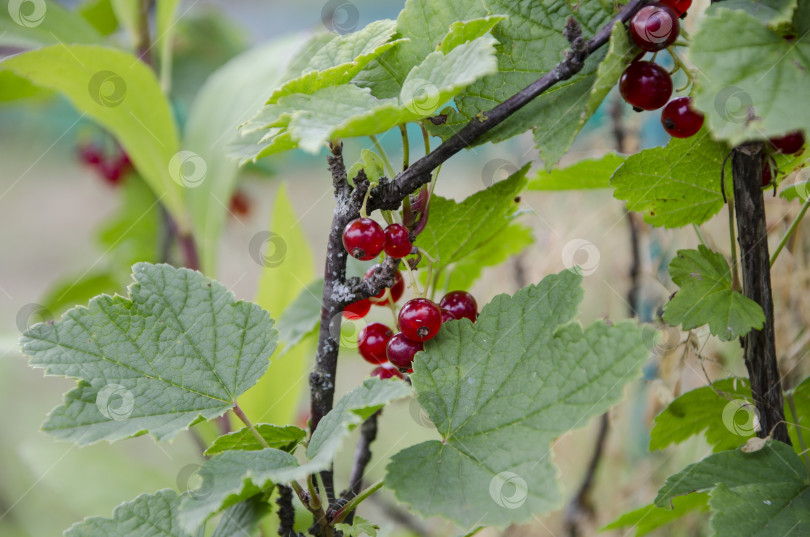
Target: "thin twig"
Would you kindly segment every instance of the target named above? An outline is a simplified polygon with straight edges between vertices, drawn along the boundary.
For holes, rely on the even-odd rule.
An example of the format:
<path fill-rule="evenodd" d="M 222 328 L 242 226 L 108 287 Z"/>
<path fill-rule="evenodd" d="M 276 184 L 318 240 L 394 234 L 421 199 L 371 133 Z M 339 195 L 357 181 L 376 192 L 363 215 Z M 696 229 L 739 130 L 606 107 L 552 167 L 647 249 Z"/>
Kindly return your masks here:
<path fill-rule="evenodd" d="M 293 493 L 290 487 L 283 485 L 277 485 L 278 495 L 276 502 L 278 509 L 277 511 L 279 520 L 278 533 L 280 537 L 298 537 L 294 529 L 295 517 L 295 510 L 293 504 Z"/>

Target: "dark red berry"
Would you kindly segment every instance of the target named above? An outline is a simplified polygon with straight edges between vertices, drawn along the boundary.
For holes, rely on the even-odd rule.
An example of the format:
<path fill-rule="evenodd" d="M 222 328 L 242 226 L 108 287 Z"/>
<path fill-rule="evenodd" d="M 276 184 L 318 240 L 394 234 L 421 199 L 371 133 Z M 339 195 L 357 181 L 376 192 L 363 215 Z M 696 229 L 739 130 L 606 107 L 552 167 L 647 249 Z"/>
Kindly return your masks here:
<path fill-rule="evenodd" d="M 659 65 L 652 62 L 642 61 L 634 61 L 626 68 L 620 79 L 619 86 L 621 95 L 627 103 L 638 109 L 647 110 L 655 110 L 665 105 L 672 94 L 673 86 L 669 73 Z"/>
<path fill-rule="evenodd" d="M 105 181 L 112 185 L 117 185 L 121 180 L 123 175 L 124 169 L 119 163 L 115 161 L 104 160 L 98 164 L 98 169 Z"/>
<path fill-rule="evenodd" d="M 440 308 L 442 317 L 442 324 L 443 324 L 452 320 L 456 320 L 456 317 L 448 310 L 444 308 Z"/>
<path fill-rule="evenodd" d="M 355 319 L 365 317 L 371 309 L 371 303 L 369 299 L 363 299 L 346 306 L 343 311 L 343 316 L 348 319 Z"/>
<path fill-rule="evenodd" d="M 234 215 L 244 217 L 248 216 L 250 214 L 251 206 L 251 200 L 242 190 L 236 190 L 232 195 L 229 204 L 229 211 Z"/>
<path fill-rule="evenodd" d="M 385 363 L 387 360 L 386 347 L 394 332 L 386 325 L 382 323 L 376 322 L 363 327 L 359 335 L 359 345 L 358 349 L 362 357 L 370 363 L 375 364 Z"/>
<path fill-rule="evenodd" d="M 380 225 L 370 218 L 358 218 L 348 223 L 343 232 L 343 244 L 348 253 L 354 257 L 361 260 L 370 260 L 377 256 L 382 252 L 385 242 L 385 235 Z"/>
<path fill-rule="evenodd" d="M 433 338 L 439 330 L 441 326 L 441 313 L 439 307 L 433 302 L 424 298 L 415 298 L 404 304 L 400 311 L 398 318 L 400 328 L 405 337 L 415 341 L 424 341 Z"/>
<path fill-rule="evenodd" d="M 409 370 L 413 361 L 415 354 L 423 349 L 423 343 L 409 339 L 401 332 L 394 335 L 389 341 L 387 345 L 387 356 L 389 361 L 398 368 Z"/>
<path fill-rule="evenodd" d="M 453 291 L 444 295 L 439 304 L 440 308 L 446 309 L 457 319 L 464 317 L 469 318 L 473 323 L 476 320 L 478 311 L 477 303 L 475 299 L 471 294 L 464 291 Z"/>
<path fill-rule="evenodd" d="M 683 15 L 691 6 L 693 0 L 661 0 L 661 3 L 672 8 L 679 16 Z"/>
<path fill-rule="evenodd" d="M 405 284 L 401 273 L 397 270 L 395 277 L 395 282 L 394 286 L 390 288 L 391 293 L 391 297 L 394 302 L 397 302 L 404 292 Z M 385 293 L 385 289 L 373 297 L 370 298 L 372 304 L 379 305 L 384 305 L 388 302 L 383 300 L 382 299 Z M 364 276 L 364 280 L 370 277 L 380 265 L 379 264 L 371 267 L 367 270 Z"/>
<path fill-rule="evenodd" d="M 768 187 L 772 182 L 773 178 L 773 174 L 771 166 L 770 158 L 766 157 L 768 156 L 764 154 L 762 156 L 762 177 L 761 179 L 763 188 Z"/>
<path fill-rule="evenodd" d="M 679 30 L 678 13 L 669 6 L 661 4 L 654 4 L 641 8 L 632 18 L 629 25 L 630 35 L 635 44 L 643 50 L 652 52 L 664 49 L 670 45 L 678 38 Z"/>
<path fill-rule="evenodd" d="M 662 124 L 667 132 L 671 135 L 678 138 L 687 138 L 692 136 L 698 132 L 702 126 L 704 121 L 704 115 L 694 110 L 691 106 L 692 99 L 689 97 L 679 97 L 669 102 L 662 111 L 661 120 Z"/>
<path fill-rule="evenodd" d="M 769 142 L 773 149 L 778 152 L 789 155 L 794 154 L 798 154 L 802 149 L 805 143 L 804 135 L 802 131 L 794 131 L 781 137 L 771 138 Z"/>
<path fill-rule="evenodd" d="M 79 147 L 79 158 L 84 163 L 93 166 L 99 165 L 102 161 L 104 156 L 101 150 L 96 146 L 88 144 L 89 145 L 83 145 Z"/>
<path fill-rule="evenodd" d="M 410 239 L 408 230 L 404 225 L 394 223 L 387 226 L 384 231 L 385 237 L 385 244 L 384 249 L 386 254 L 391 257 L 397 259 L 402 258 L 410 254 L 413 245 Z"/>
<path fill-rule="evenodd" d="M 383 364 L 373 369 L 370 374 L 371 376 L 375 376 L 381 379 L 399 378 L 403 378 L 403 376 L 397 368 L 389 364 Z"/>

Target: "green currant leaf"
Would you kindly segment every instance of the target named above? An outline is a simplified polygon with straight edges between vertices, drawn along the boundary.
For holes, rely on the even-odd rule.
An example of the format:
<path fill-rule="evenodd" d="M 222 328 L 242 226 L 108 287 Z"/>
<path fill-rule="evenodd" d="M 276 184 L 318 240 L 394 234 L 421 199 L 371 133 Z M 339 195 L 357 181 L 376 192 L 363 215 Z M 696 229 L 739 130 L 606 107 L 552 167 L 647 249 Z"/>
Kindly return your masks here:
<path fill-rule="evenodd" d="M 798 455 L 786 444 L 776 441 L 767 441 L 762 449 L 748 453 L 740 449 L 717 453 L 685 468 L 680 472 L 669 477 L 658 493 L 654 504 L 660 507 L 667 507 L 674 497 L 697 491 L 711 490 L 709 504 L 713 514 L 710 525 L 717 537 L 746 537 L 774 535 L 799 537 L 810 522 L 810 484 L 807 471 Z"/>
<path fill-rule="evenodd" d="M 526 173 L 530 165 L 526 165 L 508 178 L 472 195 L 461 202 L 457 202 L 434 194 L 430 200 L 429 217 L 427 225 L 417 238 L 416 245 L 437 261 L 439 271 L 474 253 L 489 242 L 513 221 L 518 205 L 515 199 L 526 186 Z"/>
<path fill-rule="evenodd" d="M 540 170 L 534 178 L 529 181 L 527 189 L 545 191 L 598 189 L 609 188 L 611 176 L 628 157 L 614 153 L 608 153 L 597 159 L 586 159 L 564 168 L 556 168 L 550 171 Z"/>
<path fill-rule="evenodd" d="M 726 145 L 710 140 L 707 130 L 703 129 L 690 139 L 672 139 L 667 146 L 648 149 L 632 155 L 616 170 L 611 179 L 615 198 L 626 201 L 629 210 L 643 212 L 645 221 L 655 226 L 663 226 L 669 228 L 702 223 L 708 220 L 722 209 L 724 203 L 720 187 L 720 179 L 723 162 L 729 151 Z M 731 177 L 730 164 L 726 164 L 725 184 L 727 195 L 731 196 Z"/>
<path fill-rule="evenodd" d="M 600 531 L 615 530 L 629 527 L 635 529 L 635 537 L 641 537 L 682 517 L 692 512 L 703 512 L 708 511 L 708 494 L 702 493 L 694 493 L 684 496 L 673 498 L 673 509 L 667 509 L 651 504 L 629 512 L 622 515 L 614 521 L 600 529 Z"/>
<path fill-rule="evenodd" d="M 751 398 L 750 388 L 745 379 L 730 378 L 717 381 L 710 386 L 706 386 L 689 391 L 681 395 L 673 401 L 660 413 L 656 416 L 650 435 L 650 450 L 661 450 L 673 443 L 680 443 L 691 437 L 699 434 L 705 430 L 706 441 L 713 447 L 714 452 L 734 449 L 745 443 L 747 439 L 756 433 L 754 423 L 754 404 Z"/>
<path fill-rule="evenodd" d="M 786 419 L 789 425 L 788 430 L 793 445 L 800 448 L 803 444 L 799 438 L 799 432 L 807 439 L 808 424 L 810 424 L 810 377 L 808 377 L 794 389 L 786 393 L 785 412 Z M 790 404 L 790 399 L 793 399 L 793 408 Z"/>
<path fill-rule="evenodd" d="M 739 10 L 743 11 L 761 21 L 765 23 L 774 30 L 785 29 L 791 25 L 793 14 L 797 6 L 797 0 L 724 0 L 723 8 Z M 716 8 L 712 6 L 710 13 Z"/>
<path fill-rule="evenodd" d="M 272 486 L 304 479 L 309 475 L 329 468 L 336 453 L 351 430 L 390 401 L 411 395 L 412 391 L 407 383 L 394 379 L 385 380 L 371 378 L 365 380 L 363 384 L 343 396 L 329 413 L 322 419 L 310 440 L 306 452 L 308 461 L 302 464 L 291 454 L 278 449 L 270 448 L 254 451 L 235 450 L 226 451 L 204 463 L 199 473 L 204 479 L 198 490 L 205 492 L 185 497 L 181 505 L 180 520 L 182 527 L 189 532 L 195 531 L 211 516 L 223 509 Z"/>
<path fill-rule="evenodd" d="M 84 445 L 103 440 L 112 441 L 148 432 L 158 440 L 171 439 L 199 418 L 212 419 L 232 408 L 238 396 L 254 385 L 267 367 L 277 336 L 269 315 L 257 305 L 237 300 L 225 287 L 195 271 L 139 262 L 133 269 L 134 283 L 129 286 L 130 298 L 102 295 L 91 300 L 88 306 L 72 308 L 59 321 L 36 324 L 22 336 L 22 351 L 31 358 L 31 366 L 45 369 L 47 373 L 80 379 L 79 386 L 65 395 L 65 404 L 53 410 L 43 428 L 49 434 Z"/>
<path fill-rule="evenodd" d="M 43 45 L 54 45 L 68 43 L 101 44 L 105 38 L 77 12 L 70 11 L 55 1 L 44 0 L 39 2 L 6 2 L 7 6 L 0 10 L 0 44 L 5 46 L 31 48 Z"/>
<path fill-rule="evenodd" d="M 306 436 L 306 432 L 298 427 L 290 425 L 282 426 L 260 423 L 254 427 L 270 447 L 289 452 L 293 452 L 297 445 L 301 443 Z M 211 446 L 203 453 L 208 456 L 216 455 L 229 450 L 236 450 L 257 451 L 265 448 L 247 427 L 237 431 L 218 437 Z"/>
<path fill-rule="evenodd" d="M 74 525 L 65 532 L 65 537 L 139 537 L 200 537 L 195 533 L 189 533 L 182 530 L 177 521 L 177 513 L 180 502 L 180 498 L 174 490 L 165 489 L 152 495 L 146 494 L 141 495 L 129 502 L 123 503 L 114 509 L 112 519 L 107 519 L 100 517 L 91 517 Z"/>
<path fill-rule="evenodd" d="M 224 511 L 220 522 L 211 536 L 212 537 L 249 537 L 255 535 L 259 522 L 267 515 L 271 512 L 271 507 L 264 497 L 265 496 L 259 494 L 236 504 L 230 507 Z"/>
<path fill-rule="evenodd" d="M 464 21 L 457 21 L 452 23 L 448 32 L 435 49 L 446 54 L 458 46 L 488 34 L 498 22 L 507 18 L 503 16 L 490 16 Z"/>
<path fill-rule="evenodd" d="M 527 86 L 552 69 L 561 59 L 560 52 L 570 47 L 562 32 L 569 17 L 574 17 L 581 25 L 586 39 L 608 23 L 614 14 L 614 3 L 603 0 L 573 3 L 566 0 L 549 0 L 540 7 L 530 2 L 514 2 L 510 0 L 483 0 L 488 12 L 509 16 L 495 27 L 492 34 L 499 42 L 498 72 L 482 79 L 465 90 L 455 100 L 457 111 L 449 108 L 442 112 L 449 117 L 444 125 L 430 128 L 432 133 L 447 138 L 478 114 L 490 109 Z M 550 169 L 567 150 L 583 126 L 618 80 L 622 72 L 637 51 L 631 46 L 623 26 L 616 24 L 607 50 L 600 50 L 587 59 L 581 72 L 537 98 L 475 142 L 501 141 L 531 129 L 543 160 Z"/>
<path fill-rule="evenodd" d="M 727 9 L 724 4 L 718 4 L 705 16 L 693 38 L 689 52 L 698 74 L 694 104 L 705 116 L 713 137 L 733 145 L 749 140 L 765 139 L 799 129 L 810 132 L 810 111 L 806 105 L 805 95 L 798 89 L 810 86 L 810 36 L 807 32 L 799 34 L 793 40 L 786 40 L 753 15 L 739 9 Z"/>
<path fill-rule="evenodd" d="M 68 45 L 60 44 L 29 51 L 5 58 L 0 64 L 0 70 L 9 70 L 39 86 L 60 92 L 79 110 L 110 131 L 121 144 L 136 168 L 182 229 L 186 229 L 188 225 L 181 194 L 182 182 L 178 172 L 172 176 L 173 162 L 177 162 L 179 146 L 176 128 L 169 105 L 152 70 L 135 56 L 119 50 L 89 45 Z"/>
<path fill-rule="evenodd" d="M 368 180 L 372 183 L 378 183 L 380 177 L 385 175 L 384 163 L 382 159 L 378 154 L 371 150 L 364 148 L 361 151 L 361 157 L 349 170 L 347 174 L 350 183 L 354 186 L 354 180 L 361 169 L 363 169 Z"/>
<path fill-rule="evenodd" d="M 356 516 L 355 517 L 352 525 L 341 523 L 335 524 L 335 529 L 343 532 L 344 537 L 359 537 L 366 534 L 369 537 L 376 537 L 379 526 L 370 522 L 362 517 Z"/>
<path fill-rule="evenodd" d="M 317 278 L 300 291 L 298 295 L 284 310 L 278 320 L 276 327 L 279 332 L 279 343 L 283 346 L 278 352 L 277 357 L 281 357 L 300 342 L 309 334 L 313 333 L 319 324 L 321 309 L 321 299 L 323 291 L 323 278 Z"/>
<path fill-rule="evenodd" d="M 595 322 L 584 330 L 573 320 L 582 297 L 581 276 L 565 270 L 517 292 L 514 296 L 499 295 L 483 308 L 475 324 L 466 319 L 448 323 L 414 360 L 412 381 L 420 402 L 443 439 L 420 443 L 395 454 L 387 468 L 386 485 L 394 490 L 397 498 L 424 516 L 441 515 L 466 527 L 477 525 L 503 526 L 521 522 L 560 506 L 562 499 L 556 468 L 551 461 L 550 442 L 573 428 L 584 426 L 592 416 L 599 415 L 620 399 L 625 385 L 638 376 L 648 353 L 636 324 L 631 322 L 615 323 Z"/>
<path fill-rule="evenodd" d="M 743 336 L 753 329 L 761 329 L 766 317 L 757 303 L 732 289 L 731 270 L 723 255 L 700 245 L 697 250 L 678 250 L 676 258 L 670 262 L 669 271 L 672 279 L 680 288 L 670 301 L 664 305 L 663 320 L 673 326 L 681 325 L 685 331 L 708 324 L 710 332 L 722 340 L 729 341 Z"/>
<path fill-rule="evenodd" d="M 534 241 L 531 228 L 518 223 L 512 223 L 502 229 L 494 235 L 486 242 L 452 265 L 446 278 L 440 277 L 438 283 L 439 288 L 447 291 L 461 289 L 469 289 L 480 276 L 484 268 L 498 265 L 522 251 Z"/>

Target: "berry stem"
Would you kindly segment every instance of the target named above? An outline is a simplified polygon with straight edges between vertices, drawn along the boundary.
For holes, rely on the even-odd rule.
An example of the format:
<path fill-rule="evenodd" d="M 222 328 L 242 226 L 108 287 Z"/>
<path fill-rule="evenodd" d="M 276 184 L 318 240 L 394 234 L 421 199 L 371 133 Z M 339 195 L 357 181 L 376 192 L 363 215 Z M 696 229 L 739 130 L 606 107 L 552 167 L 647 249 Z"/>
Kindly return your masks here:
<path fill-rule="evenodd" d="M 783 237 L 774 251 L 770 259 L 770 266 L 773 266 L 778 256 L 789 240 L 797 228 L 804 216 L 810 206 L 810 195 L 804 202 L 798 214 L 791 224 Z"/>
<path fill-rule="evenodd" d="M 236 402 L 233 407 L 232 412 L 242 421 L 252 434 L 259 442 L 264 448 L 270 448 L 270 446 L 267 442 L 261 435 L 239 406 Z"/>
<path fill-rule="evenodd" d="M 702 231 L 698 225 L 693 223 L 692 226 L 701 245 L 702 245 L 707 248 L 709 248 L 709 247 L 705 238 Z"/>
<path fill-rule="evenodd" d="M 425 155 L 429 155 L 431 151 L 430 142 L 430 137 L 423 123 L 420 123 L 421 132 L 422 132 Z"/>
<path fill-rule="evenodd" d="M 401 133 L 403 149 L 403 165 L 402 167 L 403 171 L 408 168 L 409 164 L 409 140 L 407 130 L 407 124 L 400 124 L 399 127 Z"/>
<path fill-rule="evenodd" d="M 410 286 L 414 289 L 414 293 L 416 296 L 425 297 L 420 290 L 418 283 L 408 260 L 405 260 L 404 265 L 408 273 L 410 282 Z"/>
<path fill-rule="evenodd" d="M 392 178 L 396 176 L 396 174 L 386 153 L 375 135 L 369 135 L 370 138 L 383 161 L 386 171 L 390 176 Z"/>
<path fill-rule="evenodd" d="M 733 289 L 741 292 L 742 288 L 740 282 L 737 254 L 737 242 L 735 236 L 734 200 L 732 195 L 728 201 L 728 223 L 729 227 L 730 249 L 731 264 L 732 288 Z"/>
<path fill-rule="evenodd" d="M 346 517 L 352 511 L 363 501 L 383 486 L 383 480 L 379 480 L 367 488 L 361 493 L 348 502 L 347 504 L 336 512 L 333 521 L 335 523 L 341 523 Z"/>

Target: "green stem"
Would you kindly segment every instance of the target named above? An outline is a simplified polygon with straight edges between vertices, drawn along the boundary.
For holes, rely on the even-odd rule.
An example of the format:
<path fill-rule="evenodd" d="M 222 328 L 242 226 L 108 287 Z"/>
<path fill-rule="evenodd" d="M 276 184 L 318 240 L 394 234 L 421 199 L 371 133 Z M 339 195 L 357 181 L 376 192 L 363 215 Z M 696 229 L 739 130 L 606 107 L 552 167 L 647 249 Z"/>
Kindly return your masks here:
<path fill-rule="evenodd" d="M 728 219 L 730 242 L 732 281 L 732 289 L 742 292 L 742 288 L 740 281 L 737 257 L 737 243 L 735 235 L 734 208 L 734 201 L 733 197 L 729 197 L 728 202 Z"/>
<path fill-rule="evenodd" d="M 799 213 L 793 221 L 782 239 L 770 258 L 770 265 L 773 266 L 779 254 L 790 239 L 810 206 L 810 196 L 803 204 Z"/>
<path fill-rule="evenodd" d="M 399 127 L 401 134 L 402 138 L 403 150 L 403 170 L 407 169 L 409 165 L 409 140 L 407 132 L 407 124 L 400 124 Z"/>
<path fill-rule="evenodd" d="M 371 135 L 369 136 L 373 143 L 376 149 L 383 161 L 387 172 L 392 179 L 397 176 L 386 153 L 382 147 L 375 135 Z"/>
<path fill-rule="evenodd" d="M 313 475 L 309 475 L 307 479 L 307 484 L 310 497 L 310 508 L 315 510 L 320 509 L 322 505 L 320 497 L 318 488 L 315 484 L 313 479 Z M 317 474 L 319 479 L 321 474 Z"/>
<path fill-rule="evenodd" d="M 704 236 L 698 225 L 693 223 L 692 226 L 695 231 L 700 243 L 704 246 L 708 248 L 708 246 Z"/>
<path fill-rule="evenodd" d="M 383 480 L 379 480 L 367 488 L 361 493 L 348 502 L 346 505 L 336 512 L 334 519 L 334 523 L 341 523 L 351 511 L 353 511 L 358 505 L 372 494 L 381 488 L 383 484 Z"/>
<path fill-rule="evenodd" d="M 430 145 L 430 139 L 429 134 L 426 129 L 422 123 L 420 123 L 420 126 L 423 137 L 423 142 L 425 151 L 425 155 L 429 154 L 431 150 Z"/>
<path fill-rule="evenodd" d="M 245 424 L 251 433 L 259 442 L 264 448 L 270 448 L 270 446 L 257 430 L 252 423 L 247 417 L 239 406 L 235 403 L 232 410 L 235 415 Z"/>
<path fill-rule="evenodd" d="M 794 427 L 801 450 L 802 457 L 809 472 L 810 472 L 810 458 L 808 458 L 807 449 L 801 430 L 801 426 L 799 424 L 799 420 L 794 401 L 793 394 L 791 393 L 785 395 L 792 415 Z"/>

